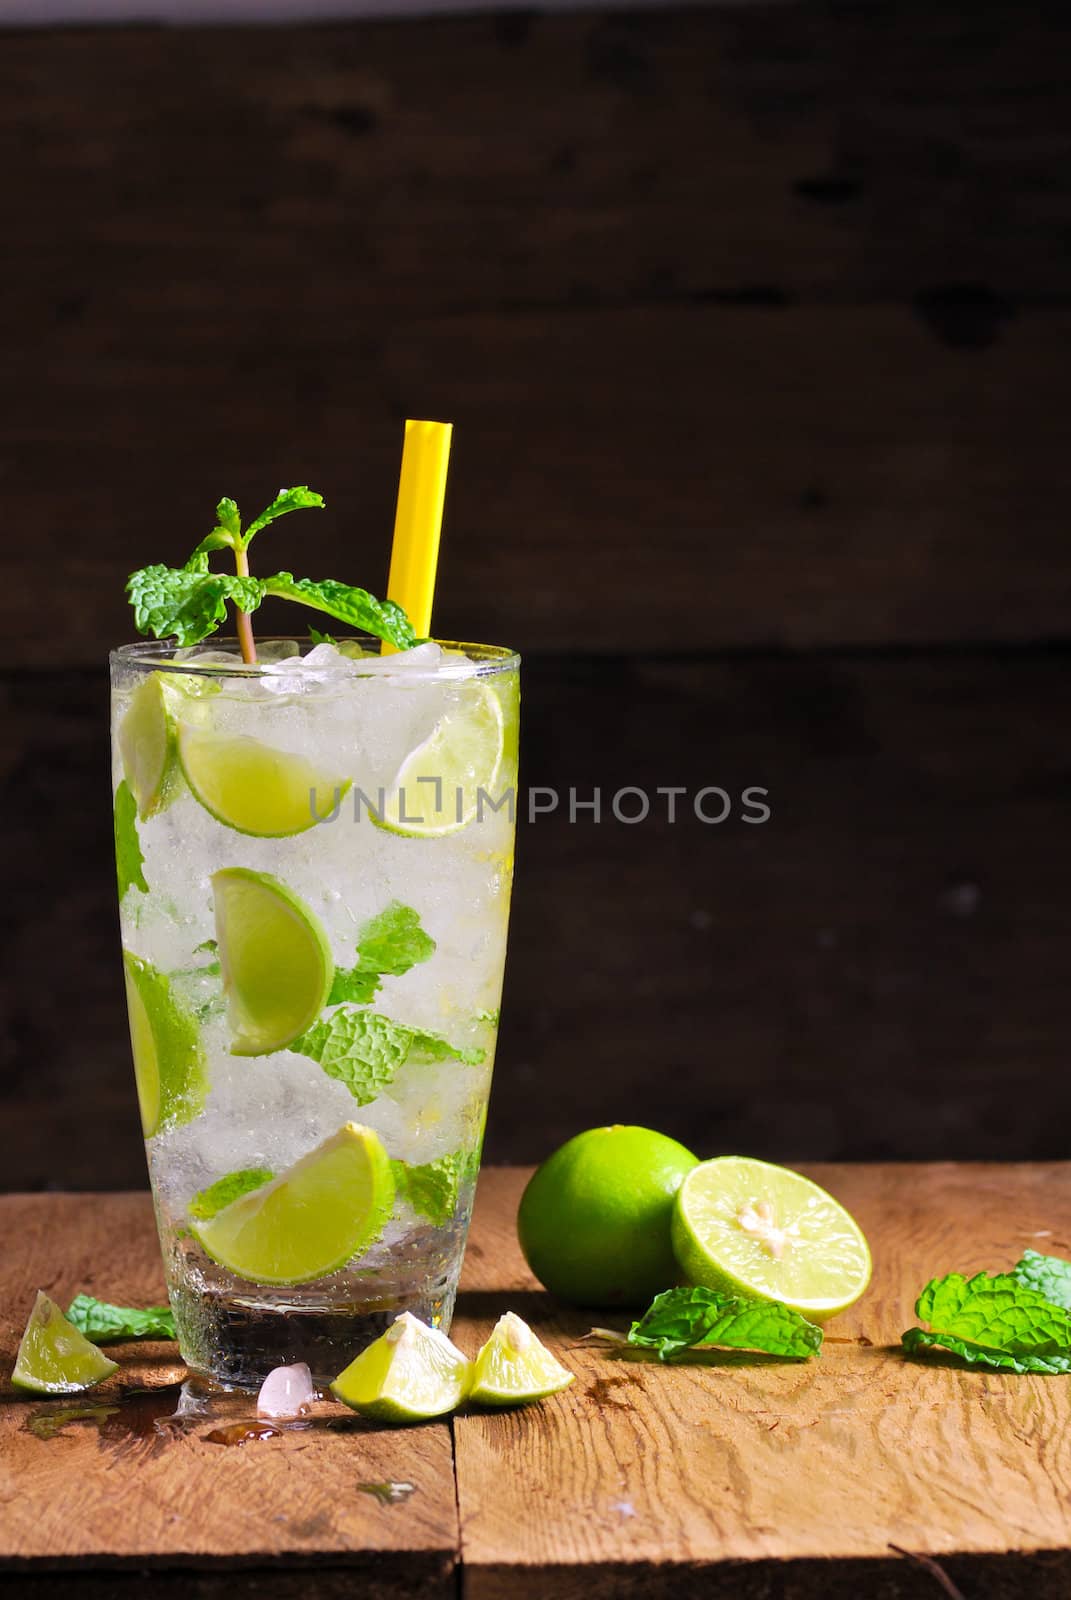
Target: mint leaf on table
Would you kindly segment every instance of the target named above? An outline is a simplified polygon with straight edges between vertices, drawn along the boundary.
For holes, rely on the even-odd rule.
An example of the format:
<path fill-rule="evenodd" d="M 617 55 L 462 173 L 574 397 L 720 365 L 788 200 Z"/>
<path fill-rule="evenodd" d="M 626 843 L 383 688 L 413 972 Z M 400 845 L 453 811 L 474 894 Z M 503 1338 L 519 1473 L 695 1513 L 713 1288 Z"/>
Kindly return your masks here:
<path fill-rule="evenodd" d="M 357 961 L 351 969 L 336 969 L 328 1003 L 350 1002 L 364 1004 L 372 1000 L 379 988 L 382 975 L 402 976 L 414 966 L 429 959 L 436 947 L 435 942 L 423 929 L 416 910 L 394 900 L 381 913 L 364 924 L 358 934 Z"/>
<path fill-rule="evenodd" d="M 977 1274 L 969 1279 L 954 1273 L 928 1283 L 916 1303 L 916 1315 L 930 1325 L 929 1332 L 918 1327 L 907 1330 L 901 1338 L 905 1349 L 913 1354 L 940 1347 L 972 1364 L 1019 1372 L 1056 1373 L 1071 1372 L 1071 1314 L 1013 1274 Z"/>
<path fill-rule="evenodd" d="M 416 1213 L 428 1219 L 433 1225 L 442 1226 L 453 1216 L 457 1204 L 461 1183 L 476 1175 L 477 1157 L 458 1151 L 428 1163 L 414 1165 L 398 1160 L 390 1161 L 398 1198 L 406 1201 Z"/>
<path fill-rule="evenodd" d="M 144 875 L 144 860 L 137 825 L 137 803 L 127 782 L 124 778 L 118 785 L 114 803 L 114 836 L 119 899 L 122 900 L 129 888 L 135 887 L 142 892 L 148 892 L 148 885 Z"/>
<path fill-rule="evenodd" d="M 174 1340 L 176 1335 L 172 1312 L 168 1306 L 158 1306 L 140 1310 L 116 1306 L 84 1294 L 75 1297 L 66 1313 L 67 1319 L 90 1341 L 97 1344 L 113 1341 L 144 1338 Z"/>
<path fill-rule="evenodd" d="M 220 1178 L 194 1196 L 187 1209 L 189 1216 L 198 1220 L 208 1220 L 241 1196 L 263 1186 L 275 1176 L 271 1169 L 258 1167 L 238 1170 Z"/>
<path fill-rule="evenodd" d="M 317 1061 L 328 1075 L 344 1083 L 360 1106 L 371 1103 L 391 1082 L 410 1056 L 432 1061 L 453 1060 L 474 1064 L 483 1059 L 484 1051 L 458 1049 L 439 1036 L 412 1029 L 385 1016 L 343 1004 L 329 1016 L 316 1022 L 289 1047 Z"/>
<path fill-rule="evenodd" d="M 823 1338 L 822 1329 L 782 1303 L 722 1293 L 703 1287 L 674 1288 L 656 1297 L 645 1314 L 630 1327 L 627 1343 L 655 1351 L 662 1362 L 698 1346 L 717 1346 L 769 1354 L 792 1360 L 804 1360 L 820 1350 Z"/>
<path fill-rule="evenodd" d="M 1027 1248 L 1012 1273 L 1020 1283 L 1035 1289 L 1052 1303 L 1071 1312 L 1071 1262 L 1060 1258 L 1045 1255 Z"/>

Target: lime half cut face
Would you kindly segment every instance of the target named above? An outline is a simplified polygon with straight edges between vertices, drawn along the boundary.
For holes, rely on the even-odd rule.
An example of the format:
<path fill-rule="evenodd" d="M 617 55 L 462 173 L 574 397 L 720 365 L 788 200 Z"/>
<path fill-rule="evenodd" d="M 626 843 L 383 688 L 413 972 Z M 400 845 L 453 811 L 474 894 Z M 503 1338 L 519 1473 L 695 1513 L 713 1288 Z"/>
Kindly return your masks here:
<path fill-rule="evenodd" d="M 404 759 L 386 799 L 382 818 L 372 817 L 387 831 L 410 837 L 439 837 L 460 831 L 480 814 L 481 793 L 498 803 L 495 787 L 502 764 L 505 737 L 502 702 L 491 686 L 476 680 L 466 686 L 463 699 L 439 720 L 429 737 Z"/>
<path fill-rule="evenodd" d="M 561 1391 L 573 1383 L 574 1377 L 541 1342 L 524 1321 L 514 1313 L 506 1312 L 497 1322 L 490 1337 L 480 1350 L 474 1362 L 474 1381 L 468 1397 L 485 1405 L 504 1406 L 532 1402 Z"/>
<path fill-rule="evenodd" d="M 472 1364 L 440 1330 L 432 1328 L 407 1312 L 401 1314 L 384 1334 L 360 1354 L 331 1384 L 332 1393 L 345 1405 L 367 1417 L 391 1423 L 421 1422 L 452 1412 L 467 1395 L 472 1379 Z"/>
<path fill-rule="evenodd" d="M 284 1049 L 308 1027 L 326 1003 L 335 970 L 325 930 L 311 909 L 280 880 L 250 868 L 225 868 L 212 875 L 217 937 L 232 1035 L 231 1053 L 238 1055 L 263 1055 Z"/>
<path fill-rule="evenodd" d="M 729 1156 L 701 1163 L 686 1176 L 677 1194 L 672 1226 L 674 1251 L 690 1282 L 716 1289 L 782 1301 L 813 1321 L 823 1321 L 853 1304 L 866 1289 L 871 1273 L 870 1253 L 863 1232 L 847 1211 L 821 1187 L 795 1171 L 751 1158 Z"/>
<path fill-rule="evenodd" d="M 376 1132 L 355 1123 L 349 1123 L 273 1180 L 237 1198 L 206 1221 L 192 1221 L 190 1229 L 212 1259 L 248 1282 L 283 1285 L 310 1282 L 330 1275 L 363 1251 L 379 1236 L 393 1209 L 394 1183 L 389 1158 Z"/>
<path fill-rule="evenodd" d="M 288 837 L 302 832 L 331 816 L 351 782 L 326 774 L 301 755 L 280 751 L 246 735 L 222 735 L 187 719 L 179 724 L 177 738 L 179 759 L 191 791 L 206 810 L 220 822 L 236 831 L 259 837 Z"/>
<path fill-rule="evenodd" d="M 78 1393 L 98 1383 L 118 1370 L 118 1366 L 66 1319 L 57 1306 L 39 1290 L 20 1345 L 12 1377 L 14 1387 L 26 1392 L 47 1395 Z"/>

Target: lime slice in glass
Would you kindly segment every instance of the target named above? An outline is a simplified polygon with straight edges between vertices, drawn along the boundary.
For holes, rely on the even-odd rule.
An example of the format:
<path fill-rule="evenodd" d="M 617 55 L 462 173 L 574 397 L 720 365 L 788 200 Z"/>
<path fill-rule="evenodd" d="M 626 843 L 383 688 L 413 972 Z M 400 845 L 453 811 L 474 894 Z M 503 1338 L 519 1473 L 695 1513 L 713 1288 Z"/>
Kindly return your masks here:
<path fill-rule="evenodd" d="M 174 751 L 174 723 L 168 709 L 163 684 L 158 676 L 150 675 L 138 685 L 119 727 L 118 738 L 125 776 L 137 804 L 139 818 L 144 821 L 163 807 Z"/>
<path fill-rule="evenodd" d="M 273 1180 L 239 1197 L 208 1220 L 190 1223 L 192 1232 L 215 1261 L 249 1282 L 265 1284 L 293 1284 L 313 1281 L 337 1271 L 378 1237 L 393 1209 L 394 1185 L 389 1159 L 376 1132 L 360 1125 L 349 1123 Z"/>
<path fill-rule="evenodd" d="M 232 1036 L 231 1052 L 236 1055 L 264 1055 L 283 1049 L 307 1028 L 326 1004 L 335 969 L 324 928 L 310 908 L 277 878 L 248 868 L 225 868 L 212 875 L 217 937 Z"/>
<path fill-rule="evenodd" d="M 185 719 L 178 724 L 177 745 L 182 769 L 197 800 L 221 823 L 239 832 L 260 837 L 284 837 L 301 833 L 332 814 L 351 783 L 324 773 L 303 756 L 277 750 L 247 735 L 223 735 Z"/>
<path fill-rule="evenodd" d="M 565 1389 L 574 1382 L 574 1376 L 549 1351 L 521 1318 L 508 1311 L 497 1322 L 490 1337 L 477 1354 L 474 1364 L 474 1380 L 468 1398 L 486 1405 L 500 1406 L 524 1403 L 541 1399 Z"/>
<path fill-rule="evenodd" d="M 385 830 L 408 837 L 436 837 L 452 834 L 467 826 L 478 815 L 480 789 L 497 804 L 500 798 L 494 791 L 503 758 L 504 726 L 502 703 L 492 688 L 476 680 L 466 687 L 463 699 L 440 719 L 429 737 L 405 758 L 386 798 L 382 817 L 372 816 Z"/>
<path fill-rule="evenodd" d="M 177 1003 L 168 979 L 147 962 L 124 949 L 123 953 L 131 1043 L 143 1132 L 148 1139 L 162 1127 L 190 1121 L 203 1107 L 207 1091 L 204 1054 L 195 1020 Z"/>
<path fill-rule="evenodd" d="M 813 1321 L 823 1321 L 854 1303 L 867 1287 L 871 1272 L 870 1250 L 861 1229 L 845 1209 L 823 1189 L 797 1172 L 752 1158 L 726 1156 L 701 1163 L 686 1176 L 677 1194 L 672 1225 L 673 1246 L 681 1268 L 692 1283 L 784 1302 Z"/>
<path fill-rule="evenodd" d="M 58 1307 L 39 1290 L 20 1344 L 12 1377 L 12 1384 L 20 1390 L 41 1395 L 76 1393 L 95 1385 L 118 1370 L 118 1364 L 110 1359 L 67 1320 Z"/>
<path fill-rule="evenodd" d="M 472 1375 L 472 1364 L 440 1330 L 432 1328 L 407 1312 L 401 1314 L 384 1334 L 360 1354 L 331 1384 L 332 1393 L 343 1403 L 364 1416 L 391 1423 L 426 1421 L 453 1411 L 467 1395 Z"/>

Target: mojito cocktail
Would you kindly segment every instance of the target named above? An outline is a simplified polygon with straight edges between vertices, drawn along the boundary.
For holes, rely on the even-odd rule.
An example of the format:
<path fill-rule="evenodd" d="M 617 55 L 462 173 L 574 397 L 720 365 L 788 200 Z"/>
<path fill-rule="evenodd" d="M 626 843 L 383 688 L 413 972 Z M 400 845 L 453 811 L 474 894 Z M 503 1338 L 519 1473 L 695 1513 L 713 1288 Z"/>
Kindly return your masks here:
<path fill-rule="evenodd" d="M 113 758 L 123 954 L 137 1088 L 161 1245 L 183 1358 L 191 1368 L 230 1383 L 255 1383 L 277 1364 L 307 1360 L 316 1378 L 329 1379 L 403 1310 L 444 1328 L 450 1320 L 480 1154 L 495 1047 L 512 873 L 518 713 L 518 658 L 503 648 L 430 643 L 383 655 L 379 639 L 261 643 L 253 666 L 225 639 L 182 649 L 150 640 L 113 653 Z"/>

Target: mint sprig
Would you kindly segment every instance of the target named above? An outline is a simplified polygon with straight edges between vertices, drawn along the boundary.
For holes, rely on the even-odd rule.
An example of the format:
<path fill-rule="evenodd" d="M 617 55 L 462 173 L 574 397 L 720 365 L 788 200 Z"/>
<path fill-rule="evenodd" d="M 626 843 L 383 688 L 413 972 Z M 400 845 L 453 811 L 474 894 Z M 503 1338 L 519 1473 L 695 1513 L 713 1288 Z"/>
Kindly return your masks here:
<path fill-rule="evenodd" d="M 141 1309 L 120 1307 L 81 1293 L 74 1298 L 66 1313 L 67 1319 L 88 1339 L 95 1344 L 139 1338 L 174 1340 L 176 1335 L 172 1312 L 168 1306 L 158 1306 Z"/>
<path fill-rule="evenodd" d="M 406 1201 L 415 1212 L 437 1226 L 442 1226 L 454 1216 L 462 1184 L 475 1177 L 479 1156 L 456 1151 L 448 1155 L 427 1163 L 413 1165 L 399 1160 L 390 1161 L 398 1199 Z"/>
<path fill-rule="evenodd" d="M 1071 1372 L 1071 1312 L 1019 1277 L 1017 1273 L 964 1275 L 952 1273 L 927 1283 L 916 1303 L 916 1314 L 930 1329 L 911 1328 L 902 1335 L 903 1346 L 911 1355 L 942 1348 L 970 1364 L 1011 1371 L 1050 1374 Z"/>
<path fill-rule="evenodd" d="M 297 579 L 286 570 L 264 579 L 249 575 L 248 548 L 255 535 L 278 518 L 299 509 L 324 507 L 323 496 L 302 486 L 281 490 L 273 502 L 243 530 L 238 505 L 227 496 L 217 504 L 215 525 L 180 569 L 154 564 L 132 573 L 126 586 L 139 632 L 161 639 L 173 637 L 182 648 L 196 644 L 213 632 L 226 617 L 228 602 L 234 606 L 244 660 L 254 664 L 256 655 L 249 618 L 269 595 L 295 601 L 407 650 L 417 639 L 405 612 L 392 601 L 379 601 L 366 590 L 331 579 Z M 234 553 L 235 574 L 210 571 L 209 555 L 226 548 Z"/>
<path fill-rule="evenodd" d="M 805 1360 L 820 1350 L 823 1338 L 822 1329 L 782 1303 L 723 1293 L 703 1287 L 675 1288 L 657 1296 L 643 1316 L 631 1325 L 626 1343 L 654 1351 L 662 1362 L 669 1361 L 694 1348 L 710 1346 L 768 1354 L 788 1360 Z"/>
<path fill-rule="evenodd" d="M 370 1104 L 411 1058 L 431 1062 L 455 1060 L 468 1064 L 479 1064 L 486 1054 L 481 1049 L 459 1049 L 440 1036 L 400 1024 L 383 1015 L 342 1004 L 331 1015 L 316 1022 L 291 1044 L 291 1049 L 309 1056 L 330 1076 L 345 1084 L 359 1105 Z"/>
<path fill-rule="evenodd" d="M 416 965 L 428 960 L 435 951 L 436 943 L 422 928 L 418 913 L 412 908 L 395 900 L 362 926 L 358 933 L 357 962 L 349 969 L 336 969 L 328 1004 L 351 1002 L 357 1004 L 368 1004 L 380 989 L 382 976 L 402 976 Z"/>

